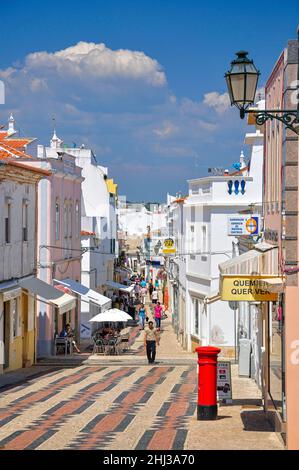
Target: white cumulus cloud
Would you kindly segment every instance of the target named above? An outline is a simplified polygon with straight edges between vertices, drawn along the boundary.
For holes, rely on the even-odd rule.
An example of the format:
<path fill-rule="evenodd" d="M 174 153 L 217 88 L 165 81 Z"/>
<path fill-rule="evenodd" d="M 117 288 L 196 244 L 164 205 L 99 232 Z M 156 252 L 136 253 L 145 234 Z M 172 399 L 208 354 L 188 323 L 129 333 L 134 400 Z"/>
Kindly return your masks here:
<path fill-rule="evenodd" d="M 33 69 L 38 69 L 43 68 L 55 70 L 58 74 L 69 74 L 80 77 L 88 76 L 92 76 L 100 78 L 126 78 L 145 81 L 151 85 L 157 87 L 166 85 L 166 77 L 159 63 L 142 52 L 123 49 L 115 50 L 110 49 L 103 43 L 97 44 L 84 42 L 80 42 L 73 46 L 53 53 L 49 53 L 45 51 L 29 54 L 26 59 L 26 68 Z"/>
<path fill-rule="evenodd" d="M 209 107 L 213 108 L 216 112 L 220 114 L 226 111 L 230 106 L 230 101 L 228 93 L 224 92 L 226 93 L 221 94 L 218 92 L 214 91 L 205 94 L 204 97 L 203 103 Z"/>
<path fill-rule="evenodd" d="M 176 97 L 168 84 L 165 73 L 158 61 L 142 52 L 124 49 L 112 50 L 102 43 L 80 42 L 70 47 L 53 52 L 39 51 L 27 55 L 22 63 L 0 71 L 0 79 L 5 85 L 5 103 L 0 110 L 0 124 L 5 123 L 11 111 L 24 134 L 36 136 L 40 143 L 47 144 L 52 134 L 52 119 L 55 115 L 58 136 L 71 146 L 73 142 L 93 148 L 101 164 L 109 167 L 110 174 L 120 183 L 121 190 L 128 191 L 129 197 L 140 190 L 145 196 L 152 191 L 152 185 L 148 183 L 149 164 L 155 171 L 156 178 L 160 178 L 160 193 L 169 188 L 170 193 L 195 172 L 199 176 L 199 169 L 195 170 L 192 159 L 196 152 L 206 156 L 206 165 L 216 165 L 225 158 L 225 153 L 231 158 L 232 145 L 236 147 L 236 127 L 243 124 L 237 117 L 233 120 L 223 120 L 221 113 L 229 107 L 228 95 L 215 92 L 206 93 L 200 102 L 187 97 Z M 240 142 L 244 137 L 240 132 Z M 239 156 L 239 147 L 235 152 Z"/>

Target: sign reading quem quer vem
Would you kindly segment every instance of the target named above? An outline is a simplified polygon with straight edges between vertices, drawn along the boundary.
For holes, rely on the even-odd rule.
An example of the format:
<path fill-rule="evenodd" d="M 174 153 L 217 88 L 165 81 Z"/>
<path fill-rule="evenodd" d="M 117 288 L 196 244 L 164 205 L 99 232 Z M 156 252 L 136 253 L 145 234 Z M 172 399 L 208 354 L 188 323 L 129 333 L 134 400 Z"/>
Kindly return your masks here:
<path fill-rule="evenodd" d="M 277 294 L 269 291 L 264 277 L 258 276 L 245 277 L 239 276 L 240 277 L 230 276 L 222 276 L 220 283 L 220 290 L 221 300 L 230 301 L 277 301 Z"/>

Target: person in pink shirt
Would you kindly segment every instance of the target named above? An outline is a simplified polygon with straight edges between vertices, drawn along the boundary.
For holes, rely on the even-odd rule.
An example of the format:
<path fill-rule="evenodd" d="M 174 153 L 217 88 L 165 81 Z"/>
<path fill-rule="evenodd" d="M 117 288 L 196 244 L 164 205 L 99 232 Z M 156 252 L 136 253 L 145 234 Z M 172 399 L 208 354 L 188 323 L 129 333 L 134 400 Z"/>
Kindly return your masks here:
<path fill-rule="evenodd" d="M 156 324 L 157 329 L 160 329 L 161 324 L 161 320 L 163 312 L 163 308 L 160 303 L 161 302 L 157 302 L 157 303 L 154 308 L 154 316 Z"/>

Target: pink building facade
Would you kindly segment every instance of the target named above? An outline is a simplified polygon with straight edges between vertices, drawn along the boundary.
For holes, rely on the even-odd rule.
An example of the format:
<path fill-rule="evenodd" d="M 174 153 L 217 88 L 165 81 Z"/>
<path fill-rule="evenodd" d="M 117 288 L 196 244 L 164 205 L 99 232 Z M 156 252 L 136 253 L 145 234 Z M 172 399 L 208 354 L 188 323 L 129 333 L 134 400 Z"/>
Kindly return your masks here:
<path fill-rule="evenodd" d="M 38 207 L 39 223 L 38 244 L 38 268 L 37 277 L 43 281 L 61 290 L 65 291 L 59 281 L 68 278 L 78 282 L 81 282 L 81 184 L 83 180 L 80 167 L 76 166 L 74 157 L 63 152 L 61 148 L 56 148 L 56 137 L 55 132 L 49 149 L 38 145 L 39 166 L 52 171 L 52 176 L 46 181 L 41 181 L 39 186 Z M 66 293 L 73 295 L 68 303 L 59 309 L 49 303 L 41 301 L 37 301 L 37 357 L 46 357 L 53 354 L 54 336 L 58 334 L 66 323 L 70 323 L 75 333 L 76 339 L 79 340 L 80 311 L 80 302 L 71 292 Z"/>
<path fill-rule="evenodd" d="M 279 293 L 277 302 L 263 303 L 263 317 L 265 342 L 264 381 L 264 390 L 265 408 L 268 414 L 273 419 L 277 431 L 281 432 L 286 438 L 286 445 L 288 449 L 299 449 L 299 406 L 298 402 L 299 390 L 299 317 L 298 312 L 299 286 L 298 282 L 299 252 L 299 228 L 298 209 L 299 205 L 298 186 L 298 136 L 277 120 L 266 122 L 264 147 L 265 151 L 264 166 L 264 209 L 265 229 L 264 234 L 266 242 L 274 245 L 278 248 L 272 251 L 278 258 L 275 263 L 280 267 L 278 274 L 283 278 L 282 288 Z M 295 99 L 297 85 L 298 49 L 298 41 L 289 41 L 287 46 L 279 58 L 266 84 L 265 96 L 267 109 L 296 109 L 297 104 Z"/>

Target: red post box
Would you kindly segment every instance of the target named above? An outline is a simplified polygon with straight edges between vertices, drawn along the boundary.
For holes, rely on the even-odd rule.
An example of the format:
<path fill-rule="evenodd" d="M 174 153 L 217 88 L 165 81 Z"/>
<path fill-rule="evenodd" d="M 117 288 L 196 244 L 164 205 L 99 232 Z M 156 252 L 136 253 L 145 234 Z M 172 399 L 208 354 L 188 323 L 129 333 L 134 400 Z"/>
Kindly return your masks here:
<path fill-rule="evenodd" d="M 210 346 L 204 347 L 197 347 L 196 351 L 198 354 L 198 394 L 197 417 L 198 420 L 215 420 L 217 417 L 217 357 L 221 350 L 218 348 Z"/>

